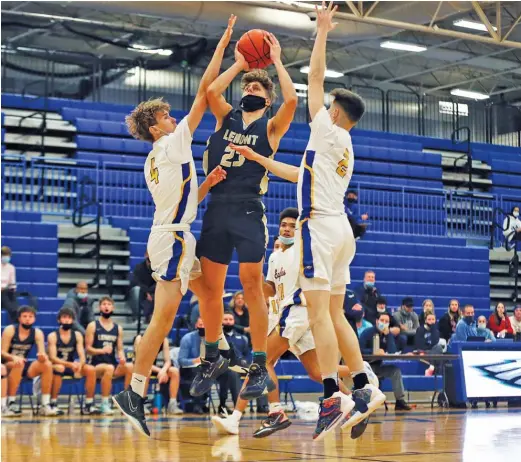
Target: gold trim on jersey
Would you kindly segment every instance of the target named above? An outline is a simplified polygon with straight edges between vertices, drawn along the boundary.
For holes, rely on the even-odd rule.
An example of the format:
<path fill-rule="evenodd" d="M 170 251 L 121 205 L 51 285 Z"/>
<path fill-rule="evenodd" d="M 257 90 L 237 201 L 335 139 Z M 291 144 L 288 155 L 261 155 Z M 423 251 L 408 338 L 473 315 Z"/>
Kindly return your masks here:
<path fill-rule="evenodd" d="M 203 154 L 202 166 L 205 176 L 209 175 L 208 174 L 208 163 L 209 151 L 209 147 L 210 139 L 207 140 L 206 148 Z"/>
<path fill-rule="evenodd" d="M 262 179 L 260 183 L 260 193 L 261 195 L 265 195 L 267 192 L 269 183 L 269 179 L 268 174 L 269 176 L 269 172 L 266 168 L 266 172 Z M 269 159 L 273 159 L 275 155 L 275 153 L 273 153 L 270 157 L 269 155 Z"/>
<path fill-rule="evenodd" d="M 309 218 L 305 218 L 305 219 L 300 221 L 299 225 L 300 231 L 300 259 L 299 257 L 300 263 L 299 267 L 300 266 L 299 270 L 300 274 L 304 275 L 304 242 L 303 238 L 302 229 L 304 223 L 309 220 Z"/>
<path fill-rule="evenodd" d="M 176 240 L 181 242 L 182 248 L 181 256 L 180 256 L 176 271 L 176 275 L 174 280 L 179 280 L 180 278 L 180 271 L 183 260 L 185 253 L 185 243 L 183 238 L 179 236 L 178 236 L 176 232 L 173 232 L 174 237 Z"/>
<path fill-rule="evenodd" d="M 181 192 L 180 197 L 175 209 L 173 216 L 172 222 L 173 222 L 177 219 L 177 215 L 179 208 L 180 205 L 183 199 L 184 194 L 184 190 L 188 182 L 191 181 L 193 172 L 192 171 L 192 164 L 190 161 L 190 172 L 188 176 L 183 182 L 181 186 Z M 188 197 L 187 200 L 188 202 Z"/>

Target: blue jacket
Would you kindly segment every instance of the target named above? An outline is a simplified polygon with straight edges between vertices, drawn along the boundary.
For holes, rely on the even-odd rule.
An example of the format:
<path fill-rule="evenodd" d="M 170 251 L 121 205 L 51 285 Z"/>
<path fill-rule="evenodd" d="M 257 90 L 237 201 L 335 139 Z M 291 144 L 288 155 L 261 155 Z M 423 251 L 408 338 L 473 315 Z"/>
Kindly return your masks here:
<path fill-rule="evenodd" d="M 457 324 L 455 332 L 452 337 L 450 341 L 467 341 L 468 336 L 478 336 L 477 325 L 476 321 L 469 325 L 465 321 L 464 319 L 460 319 Z"/>
<path fill-rule="evenodd" d="M 486 328 L 484 331 L 477 329 L 477 335 L 483 337 L 487 340 L 494 342 L 496 341 L 496 339 L 490 329 Z"/>
<path fill-rule="evenodd" d="M 374 327 L 371 327 L 363 331 L 361 335 L 359 340 L 362 353 L 367 354 L 373 354 L 373 337 L 375 333 L 378 333 L 380 337 L 380 348 L 386 352 L 386 353 L 393 354 L 397 352 L 397 349 L 394 337 L 391 333 L 385 335 L 380 332 Z"/>
<path fill-rule="evenodd" d="M 200 356 L 200 352 L 201 338 L 197 329 L 183 336 L 181 340 L 179 353 L 178 358 L 179 365 L 182 367 L 190 367 L 194 366 L 193 360 Z"/>
<path fill-rule="evenodd" d="M 418 350 L 427 351 L 431 349 L 439 343 L 440 337 L 440 333 L 436 325 L 433 326 L 428 330 L 422 325 L 418 327 L 415 336 L 415 348 Z"/>
<path fill-rule="evenodd" d="M 230 334 L 225 334 L 226 339 L 229 345 L 234 348 L 236 354 L 239 359 L 250 360 L 250 352 L 249 343 L 247 337 L 234 329 Z"/>
<path fill-rule="evenodd" d="M 364 319 L 362 319 L 362 325 L 359 327 L 357 327 L 357 331 L 359 338 L 365 330 L 369 328 L 373 327 L 371 323 Z"/>

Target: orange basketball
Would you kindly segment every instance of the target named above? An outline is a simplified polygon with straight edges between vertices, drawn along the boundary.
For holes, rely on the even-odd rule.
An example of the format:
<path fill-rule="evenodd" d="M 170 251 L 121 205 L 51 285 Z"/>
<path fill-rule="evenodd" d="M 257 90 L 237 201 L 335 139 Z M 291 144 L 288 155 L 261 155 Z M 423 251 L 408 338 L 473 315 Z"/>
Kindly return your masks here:
<path fill-rule="evenodd" d="M 238 43 L 238 50 L 245 58 L 251 69 L 255 68 L 259 68 L 261 69 L 266 67 L 272 62 L 270 58 L 270 47 L 263 38 L 268 35 L 266 31 L 259 29 L 254 29 L 245 33 L 240 39 Z"/>

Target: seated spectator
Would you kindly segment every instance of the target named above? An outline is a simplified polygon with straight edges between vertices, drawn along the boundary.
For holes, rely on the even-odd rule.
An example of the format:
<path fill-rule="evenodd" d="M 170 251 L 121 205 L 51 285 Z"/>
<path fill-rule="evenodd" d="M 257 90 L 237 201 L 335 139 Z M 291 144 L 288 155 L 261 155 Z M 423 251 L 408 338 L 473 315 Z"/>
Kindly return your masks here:
<path fill-rule="evenodd" d="M 450 302 L 447 313 L 446 313 L 439 319 L 438 325 L 441 337 L 443 339 L 448 343 L 453 335 L 456 331 L 456 327 L 458 323 L 462 316 L 459 306 L 459 301 L 453 298 Z"/>
<path fill-rule="evenodd" d="M 455 332 L 450 341 L 467 341 L 468 337 L 474 337 L 478 336 L 477 328 L 477 324 L 475 320 L 474 313 L 474 307 L 469 304 L 464 307 L 463 317 L 458 321 Z"/>
<path fill-rule="evenodd" d="M 376 353 L 380 355 L 395 354 L 397 350 L 394 337 L 390 332 L 390 316 L 386 313 L 381 313 L 377 321 L 376 327 L 370 327 L 363 332 L 360 338 L 360 346 L 363 354 L 373 354 L 373 336 L 379 335 L 379 343 L 380 349 Z M 405 395 L 401 371 L 398 366 L 390 364 L 382 364 L 382 361 L 370 362 L 374 372 L 378 377 L 389 378 L 392 383 L 392 387 L 396 401 L 395 410 L 411 410 L 411 408 L 404 399 Z"/>
<path fill-rule="evenodd" d="M 344 205 L 347 216 L 353 218 L 357 224 L 361 224 L 369 219 L 368 213 L 360 214 L 358 202 L 358 194 L 356 190 L 351 190 L 347 191 L 344 201 Z"/>
<path fill-rule="evenodd" d="M 385 297 L 379 296 L 376 301 L 376 307 L 378 315 L 382 313 L 387 313 L 390 317 L 390 329 L 391 333 L 395 336 L 395 340 L 397 341 L 397 345 L 398 351 L 402 351 L 403 348 L 406 344 L 406 336 L 401 334 L 401 330 L 399 325 L 396 321 L 392 314 L 387 307 L 387 302 Z M 403 343 L 403 345 L 400 344 Z"/>
<path fill-rule="evenodd" d="M 235 320 L 235 330 L 240 333 L 249 334 L 250 328 L 249 312 L 244 299 L 244 295 L 242 291 L 237 291 L 234 295 L 230 303 L 230 307 L 233 311 L 233 313 Z"/>
<path fill-rule="evenodd" d="M 363 308 L 357 298 L 355 292 L 351 290 L 346 287 L 346 293 L 344 299 L 344 313 L 346 318 L 356 334 L 357 332 L 357 323 L 361 322 L 364 315 Z"/>
<path fill-rule="evenodd" d="M 223 316 L 223 332 L 230 347 L 234 349 L 235 353 L 237 359 L 247 365 L 248 363 L 247 359 L 250 354 L 248 339 L 243 335 L 236 331 L 234 327 L 235 319 L 232 312 L 226 311 Z M 228 393 L 230 391 L 234 405 L 237 401 L 241 387 L 241 381 L 238 373 L 229 368 L 225 373 L 219 376 L 217 380 L 219 384 L 219 399 L 220 401 L 218 413 L 230 414 L 234 411 L 226 407 Z"/>
<path fill-rule="evenodd" d="M 407 337 L 407 345 L 414 345 L 414 341 L 416 332 L 419 326 L 419 322 L 418 315 L 414 311 L 414 303 L 412 297 L 405 297 L 402 301 L 401 309 L 393 315 L 395 320 L 400 327 L 401 333 Z"/>
<path fill-rule="evenodd" d="M 201 343 L 204 338 L 205 333 L 203 320 L 200 316 L 196 323 L 196 330 L 188 333 L 182 337 L 178 356 L 178 360 L 180 367 L 181 378 L 183 382 L 191 384 L 194 377 L 201 362 Z M 209 413 L 209 409 L 206 405 L 208 394 L 205 394 L 199 397 L 191 397 L 193 404 L 191 412 L 197 414 Z M 191 395 L 185 390 L 183 383 L 181 386 L 181 391 L 187 398 Z M 188 406 L 185 406 L 185 411 L 187 411 Z"/>
<path fill-rule="evenodd" d="M 505 311 L 505 307 L 503 303 L 499 302 L 496 306 L 494 311 L 489 318 L 487 327 L 491 330 L 495 337 L 502 339 L 507 338 L 513 338 L 513 330 L 511 325 L 510 320 Z"/>
<path fill-rule="evenodd" d="M 51 407 L 57 409 L 60 416 L 64 411 L 58 410 L 57 403 L 58 396 L 61 388 L 63 377 L 80 378 L 85 376 L 85 384 L 86 398 L 83 413 L 90 415 L 96 415 L 100 413 L 94 404 L 94 399 L 96 383 L 96 372 L 94 366 L 86 364 L 86 358 L 84 346 L 84 339 L 80 332 L 72 330 L 73 323 L 75 319 L 75 315 L 73 310 L 65 307 L 60 309 L 57 316 L 57 320 L 60 327 L 55 331 L 50 333 L 47 340 L 49 357 L 53 365 L 53 380 L 51 396 Z"/>
<path fill-rule="evenodd" d="M 95 368 L 97 378 L 101 378 L 101 391 L 102 403 L 100 408 L 100 412 L 105 415 L 112 415 L 114 412 L 111 408 L 109 400 L 113 378 L 124 377 L 125 381 L 125 389 L 129 386 L 132 374 L 133 366 L 131 363 L 127 363 L 123 347 L 123 328 L 110 319 L 114 312 L 114 301 L 109 297 L 102 297 L 99 303 L 100 313 L 100 317 L 97 321 L 93 321 L 87 326 L 85 338 L 86 350 L 88 354 L 92 356 L 91 363 Z"/>
<path fill-rule="evenodd" d="M 433 302 L 431 299 L 425 299 L 422 304 L 422 311 L 419 316 L 419 325 L 421 326 L 425 324 L 425 317 L 427 312 L 434 313 L 435 313 L 435 310 Z"/>
<path fill-rule="evenodd" d="M 168 336 L 164 340 L 155 362 L 151 370 L 151 374 L 156 376 L 161 389 L 168 387 L 167 394 L 169 398 L 167 409 L 167 413 L 171 415 L 181 414 L 184 412 L 178 407 L 177 397 L 180 381 L 180 374 L 179 369 L 173 366 L 170 356 L 170 350 Z M 135 356 L 142 340 L 142 335 L 137 335 L 134 340 L 134 354 Z M 158 360 L 162 353 L 163 361 L 161 367 L 159 365 Z M 148 385 L 149 377 L 144 390 L 148 390 Z"/>
<path fill-rule="evenodd" d="M 425 322 L 419 326 L 416 332 L 415 339 L 415 349 L 421 352 L 434 355 L 439 354 L 443 354 L 444 350 L 444 345 L 440 343 L 440 334 L 436 322 L 436 318 L 434 312 L 427 312 L 425 315 Z M 426 376 L 431 376 L 434 374 L 435 366 L 434 364 L 430 364 L 428 369 L 424 372 Z"/>
<path fill-rule="evenodd" d="M 363 310 L 362 312 L 362 317 L 358 320 L 356 322 L 356 331 L 359 338 L 366 329 L 373 327 L 372 324 L 365 320 L 364 317 Z"/>
<path fill-rule="evenodd" d="M 15 403 L 17 393 L 21 380 L 26 377 L 32 380 L 38 377 L 41 384 L 41 400 L 40 415 L 47 416 L 57 416 L 57 409 L 51 407 L 50 402 L 53 373 L 52 365 L 45 351 L 45 341 L 43 332 L 34 326 L 36 319 L 36 310 L 29 306 L 23 306 L 19 308 L 18 325 L 11 325 L 6 327 L 2 335 L 2 361 L 9 372 L 8 381 L 8 413 L 4 417 L 21 415 L 21 410 L 17 408 Z M 28 357 L 35 344 L 37 349 L 37 361 L 28 362 Z"/>
<path fill-rule="evenodd" d="M 90 323 L 94 321 L 94 316 L 93 305 L 95 300 L 88 295 L 88 284 L 84 280 L 77 283 L 76 287 L 68 292 L 63 307 L 71 308 L 75 313 L 75 320 L 73 325 L 73 329 L 78 331 L 85 335 L 85 329 Z"/>
<path fill-rule="evenodd" d="M 519 206 L 514 206 L 511 211 L 506 217 L 503 223 L 503 234 L 507 243 L 507 247 L 511 248 L 517 245 L 517 250 L 519 250 L 519 244 L 516 243 L 521 242 L 521 221 L 519 217 Z"/>
<path fill-rule="evenodd" d="M 492 342 L 496 340 L 491 330 L 487 328 L 487 320 L 485 316 L 482 315 L 478 317 L 477 324 L 477 334 L 479 337 L 483 337 L 485 338 L 485 342 Z"/>
<path fill-rule="evenodd" d="M 521 304 L 517 304 L 514 310 L 514 314 L 509 318 L 511 323 L 514 334 L 514 336 L 517 341 L 521 341 Z"/>
<path fill-rule="evenodd" d="M 381 296 L 380 292 L 375 285 L 376 283 L 376 276 L 374 271 L 370 270 L 365 272 L 363 284 L 359 286 L 355 289 L 355 293 L 364 310 L 366 320 L 372 324 L 375 325 L 377 317 L 376 302 L 377 298 Z"/>
<path fill-rule="evenodd" d="M 132 311 L 134 320 L 139 316 L 144 316 L 146 323 L 149 323 L 153 312 L 154 306 L 155 289 L 157 284 L 152 275 L 151 263 L 147 251 L 145 254 L 145 259 L 134 267 L 132 274 L 131 283 L 132 288 L 130 289 L 128 303 Z"/>
<path fill-rule="evenodd" d="M 1 308 L 6 310 L 12 323 L 16 323 L 18 318 L 18 303 L 16 297 L 16 290 L 17 286 L 16 281 L 16 271 L 14 265 L 11 263 L 12 253 L 10 248 L 6 246 L 1 246 Z"/>

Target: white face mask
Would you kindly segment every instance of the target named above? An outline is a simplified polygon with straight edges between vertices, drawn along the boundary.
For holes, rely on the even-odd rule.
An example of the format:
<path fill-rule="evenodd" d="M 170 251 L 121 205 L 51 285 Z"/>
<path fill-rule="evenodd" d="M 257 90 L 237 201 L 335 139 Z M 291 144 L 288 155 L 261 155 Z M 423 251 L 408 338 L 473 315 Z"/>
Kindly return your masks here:
<path fill-rule="evenodd" d="M 515 212 L 517 211 L 513 212 L 513 216 L 516 218 L 520 217 L 519 216 L 519 212 Z"/>

